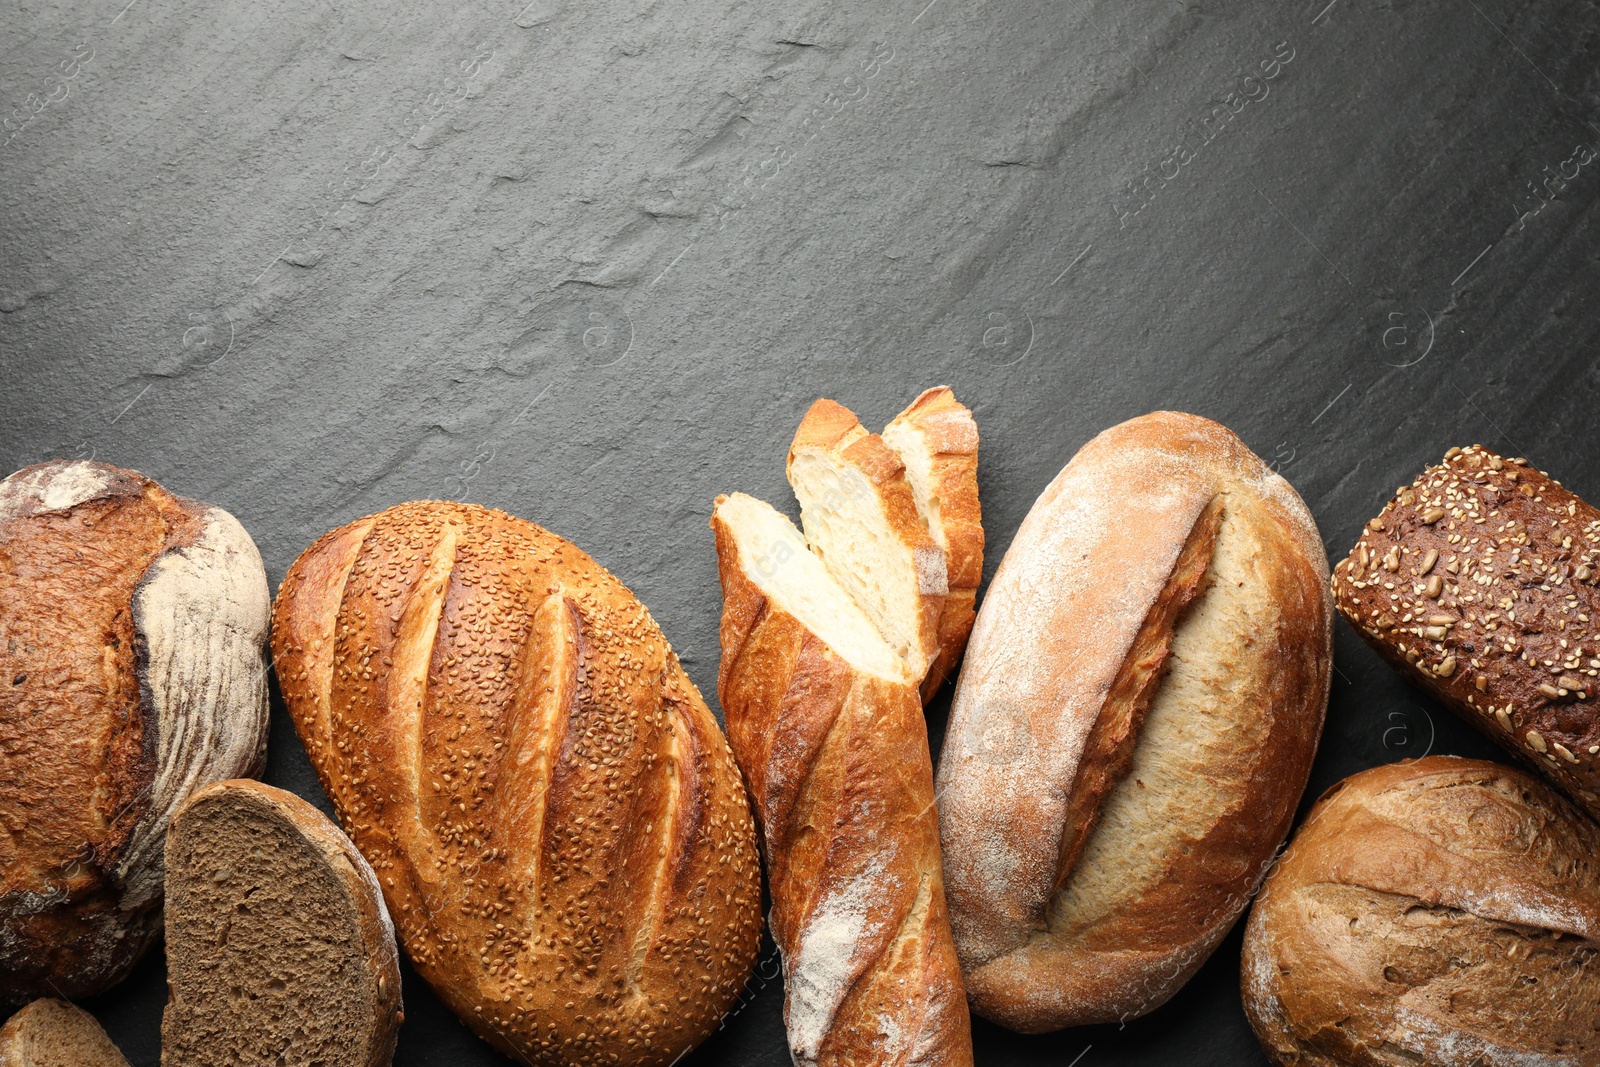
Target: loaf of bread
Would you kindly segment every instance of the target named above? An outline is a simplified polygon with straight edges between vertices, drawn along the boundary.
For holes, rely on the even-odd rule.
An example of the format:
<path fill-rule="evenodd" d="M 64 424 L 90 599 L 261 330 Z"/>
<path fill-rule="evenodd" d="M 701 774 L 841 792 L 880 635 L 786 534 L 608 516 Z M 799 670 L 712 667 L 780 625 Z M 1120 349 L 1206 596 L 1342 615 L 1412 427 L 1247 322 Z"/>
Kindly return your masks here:
<path fill-rule="evenodd" d="M 816 400 L 798 427 L 787 458 L 787 477 L 800 503 L 806 540 L 835 582 L 864 610 L 876 629 L 906 663 L 906 672 L 919 686 L 939 654 L 939 624 L 948 593 L 945 555 L 919 513 L 902 458 L 876 434 L 868 433 L 850 410 L 828 399 Z"/>
<path fill-rule="evenodd" d="M 1338 610 L 1374 649 L 1502 746 L 1551 779 L 1600 818 L 1600 556 L 1600 512 L 1521 459 L 1509 459 L 1476 445 L 1451 449 L 1442 462 L 1402 489 L 1367 526 L 1349 556 L 1334 569 L 1333 587 Z"/>
<path fill-rule="evenodd" d="M 1257 898 L 1247 927 L 1242 968 L 1244 1009 L 1270 1058 L 1286 1067 L 1391 1067 L 1401 1064 L 1453 1067 L 1532 1065 L 1589 1067 L 1600 1060 L 1600 829 L 1546 785 L 1515 769 L 1481 761 L 1435 756 L 1366 770 L 1337 785 L 1317 804 Z"/>
<path fill-rule="evenodd" d="M 932 538 L 944 553 L 948 588 L 939 613 L 937 651 L 920 687 L 926 703 L 952 675 L 966 646 L 974 620 L 976 592 L 982 577 L 984 540 L 977 480 L 978 430 L 971 412 L 955 398 L 949 387 L 940 386 L 926 390 L 886 427 L 881 438 L 902 460 L 916 507 Z"/>
<path fill-rule="evenodd" d="M 955 938 L 974 1011 L 1024 1033 L 1130 1019 L 1160 1006 L 1197 970 L 1240 915 L 1286 832 L 1308 776 L 1324 717 L 1332 662 L 1327 562 L 1315 524 L 1299 496 L 1222 425 L 1194 416 L 1160 411 L 1119 425 L 1090 440 L 1041 495 L 1015 535 L 980 610 L 956 692 L 937 778 L 943 852 Z"/>
<path fill-rule="evenodd" d="M 23 469 L 0 483 L 0 819 L 8 829 L 0 846 L 0 1000 L 91 995 L 120 980 L 160 932 L 163 845 L 171 813 L 198 785 L 255 773 L 264 755 L 267 721 L 266 644 L 270 602 L 264 567 L 251 537 L 227 511 L 174 496 L 143 475 L 99 463 L 57 461 Z"/>
<path fill-rule="evenodd" d="M 972 1064 L 970 1026 L 944 898 L 928 741 L 917 686 L 900 648 L 893 647 L 808 548 L 791 522 L 769 506 L 742 493 L 718 498 L 712 520 L 724 600 L 718 689 L 732 745 L 759 815 L 771 893 L 770 927 L 784 961 L 786 1026 L 793 1062 L 800 1067 L 888 1064 L 954 1067 Z M 911 601 L 897 610 L 920 611 Z"/>
<path fill-rule="evenodd" d="M 47 998 L 31 1002 L 14 1014 L 0 1030 L 0 1067 L 129 1067 L 127 1061 L 93 1016 L 72 1004 L 56 998 Z"/>
<path fill-rule="evenodd" d="M 480 507 L 442 502 L 402 504 L 329 533 L 292 564 L 275 603 L 273 647 L 280 686 L 297 730 L 345 828 L 375 869 L 406 952 L 422 977 L 485 1040 L 525 1063 L 668 1065 L 709 1034 L 738 992 L 754 961 L 761 923 L 759 873 L 749 806 L 725 738 L 646 609 L 621 583 L 575 546 L 530 523 Z"/>
<path fill-rule="evenodd" d="M 279 1067 L 385 1067 L 393 1058 L 402 1009 L 396 936 L 372 869 L 345 835 L 322 813 L 295 795 L 255 781 L 219 782 L 194 793 L 174 817 L 166 845 L 166 943 L 169 997 L 162 1019 L 163 1067 L 214 1067 L 225 1064 L 273 1064 Z"/>

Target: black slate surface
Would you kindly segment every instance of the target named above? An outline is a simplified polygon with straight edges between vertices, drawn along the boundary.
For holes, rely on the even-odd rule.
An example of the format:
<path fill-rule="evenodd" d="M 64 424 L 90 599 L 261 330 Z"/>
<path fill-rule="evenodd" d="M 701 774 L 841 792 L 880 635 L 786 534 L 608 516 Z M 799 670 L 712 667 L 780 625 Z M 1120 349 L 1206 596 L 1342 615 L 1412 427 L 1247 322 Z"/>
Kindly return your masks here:
<path fill-rule="evenodd" d="M 887 0 L 874 4 L 539 0 L 453 4 L 412 0 L 14 0 L 0 12 L 0 464 L 8 470 L 53 456 L 91 456 L 148 472 L 176 491 L 229 507 L 256 537 L 275 587 L 294 556 L 325 530 L 403 499 L 449 496 L 504 508 L 575 540 L 628 583 L 651 608 L 706 696 L 714 699 L 719 599 L 707 519 L 714 494 L 741 488 L 793 509 L 781 472 L 785 445 L 808 403 L 827 394 L 878 427 L 924 386 L 949 382 L 977 414 L 990 573 L 1036 494 L 1086 439 L 1115 421 L 1168 406 L 1226 422 L 1301 490 L 1337 558 L 1386 496 L 1450 446 L 1478 441 L 1532 461 L 1597 499 L 1596 444 L 1600 44 L 1594 3 L 1494 0 L 1183 3 L 1172 0 Z M 980 1064 L 1262 1064 L 1237 1002 L 1237 931 L 1186 989 L 1144 1021 L 1027 1039 L 976 1023 Z M 1428 751 L 1493 755 L 1466 727 L 1397 679 L 1340 624 L 1334 693 L 1309 797 L 1355 769 Z M 741 1009 L 686 1064 L 786 1064 L 775 961 L 766 955 Z M 408 972 L 399 1064 L 501 1064 Z M 137 1065 L 156 1064 L 164 972 L 158 954 L 92 1007 Z M 276 698 L 268 779 L 325 803 Z M 949 694 L 932 709 L 936 744 Z"/>

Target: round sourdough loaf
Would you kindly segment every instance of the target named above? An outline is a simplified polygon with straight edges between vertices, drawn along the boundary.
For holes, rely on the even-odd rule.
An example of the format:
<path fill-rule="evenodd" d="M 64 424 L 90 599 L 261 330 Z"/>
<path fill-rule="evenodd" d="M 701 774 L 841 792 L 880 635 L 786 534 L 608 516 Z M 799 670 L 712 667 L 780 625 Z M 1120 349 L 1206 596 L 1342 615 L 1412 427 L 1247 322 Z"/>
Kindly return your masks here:
<path fill-rule="evenodd" d="M 1268 880 L 1247 925 L 1242 968 L 1244 1007 L 1267 1053 L 1279 1064 L 1303 1067 L 1391 1067 L 1400 1063 L 1441 1067 L 1594 1067 L 1600 1057 L 1600 829 L 1546 785 L 1519 770 L 1483 761 L 1436 756 L 1367 770 L 1343 781 L 1321 799 Z"/>
<path fill-rule="evenodd" d="M 1163 1003 L 1196 971 L 1242 912 L 1286 833 L 1309 772 L 1323 721 L 1332 662 L 1330 602 L 1325 552 L 1311 516 L 1294 490 L 1221 425 L 1192 415 L 1160 412 L 1115 426 L 1089 442 L 1041 494 L 1007 551 L 982 605 L 960 675 L 938 777 L 941 837 L 954 934 L 974 1011 L 1028 1033 L 1138 1017 Z"/>
<path fill-rule="evenodd" d="M 194 789 L 209 782 L 254 774 L 264 753 L 267 722 L 266 643 L 270 598 L 262 561 L 250 537 L 227 511 L 174 496 L 143 475 L 99 463 L 57 461 L 23 469 L 0 483 L 0 818 L 8 829 L 0 849 L 0 999 L 91 995 L 121 979 L 160 931 L 164 841 L 171 814 Z"/>
<path fill-rule="evenodd" d="M 575 546 L 541 528 L 498 511 L 446 502 L 414 502 L 365 518 L 325 535 L 291 566 L 274 607 L 274 653 L 280 684 L 296 727 L 345 828 L 374 867 L 403 944 L 417 970 L 481 1037 L 524 1063 L 668 1065 L 710 1033 L 745 981 L 759 945 L 760 884 L 749 804 L 722 732 L 645 608 L 621 583 Z"/>

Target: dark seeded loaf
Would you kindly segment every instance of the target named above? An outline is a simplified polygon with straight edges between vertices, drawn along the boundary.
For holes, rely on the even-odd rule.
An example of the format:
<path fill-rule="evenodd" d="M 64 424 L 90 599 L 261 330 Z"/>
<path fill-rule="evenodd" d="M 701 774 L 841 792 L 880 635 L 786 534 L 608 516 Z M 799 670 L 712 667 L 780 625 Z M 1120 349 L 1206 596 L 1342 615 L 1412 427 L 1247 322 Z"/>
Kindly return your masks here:
<path fill-rule="evenodd" d="M 162 1067 L 218 1067 L 223 1064 L 287 1067 L 379 1067 L 392 1061 L 401 1014 L 400 983 L 395 936 L 373 872 L 345 835 L 325 816 L 297 796 L 252 780 L 221 781 L 195 794 L 175 815 L 166 845 L 166 914 L 169 997 L 162 1024 Z"/>
<path fill-rule="evenodd" d="M 1541 471 L 1476 445 L 1447 452 L 1445 459 L 1398 493 L 1365 528 L 1349 557 L 1336 566 L 1332 582 L 1337 608 L 1373 648 L 1501 745 L 1526 761 L 1600 817 L 1600 717 L 1596 713 L 1600 673 L 1600 513 Z"/>
<path fill-rule="evenodd" d="M 92 1015 L 68 1002 L 51 997 L 34 1001 L 14 1014 L 0 1031 L 0 1067 L 128 1067 L 128 1063 Z"/>

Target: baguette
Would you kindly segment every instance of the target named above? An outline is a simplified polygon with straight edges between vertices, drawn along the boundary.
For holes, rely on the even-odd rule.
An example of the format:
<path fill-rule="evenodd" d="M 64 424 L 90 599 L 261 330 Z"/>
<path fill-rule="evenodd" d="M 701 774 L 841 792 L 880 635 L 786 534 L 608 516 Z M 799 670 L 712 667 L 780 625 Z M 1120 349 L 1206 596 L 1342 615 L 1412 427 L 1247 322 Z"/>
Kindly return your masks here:
<path fill-rule="evenodd" d="M 786 473 L 800 505 L 806 541 L 839 586 L 851 595 L 906 664 L 909 675 L 920 685 L 939 653 L 940 620 L 949 589 L 944 552 L 934 540 L 918 510 L 902 459 L 878 435 L 868 433 L 851 411 L 830 400 L 817 400 L 799 425 L 788 455 Z"/>
<path fill-rule="evenodd" d="M 1449 451 L 1444 460 L 1399 492 L 1365 528 L 1351 553 L 1334 571 L 1333 588 L 1338 609 L 1365 641 L 1404 674 L 1600 817 L 1600 538 L 1600 512 L 1521 459 L 1507 459 L 1479 445 Z"/>
<path fill-rule="evenodd" d="M 1263 888 L 1247 924 L 1241 968 L 1245 1011 L 1271 1060 L 1286 1067 L 1349 1067 L 1527 1065 L 1586 1067 L 1599 1063 L 1600 938 L 1600 829 L 1550 788 L 1523 772 L 1483 761 L 1436 756 L 1366 770 L 1338 784 L 1319 801 Z"/>
<path fill-rule="evenodd" d="M 0 483 L 0 819 L 9 830 L 0 852 L 0 1000 L 91 995 L 121 980 L 161 932 L 162 850 L 171 813 L 194 789 L 211 781 L 255 774 L 264 756 L 268 716 L 265 654 L 270 601 L 263 563 L 250 536 L 227 511 L 174 496 L 148 477 L 101 463 L 57 461 L 23 469 Z"/>
<path fill-rule="evenodd" d="M 1198 969 L 1239 916 L 1287 831 L 1311 767 L 1326 705 L 1332 658 L 1326 558 L 1313 519 L 1297 495 L 1223 426 L 1195 416 L 1160 411 L 1113 427 L 1089 442 L 1041 494 L 1003 559 L 978 618 L 958 685 L 939 771 L 940 821 L 955 938 L 974 1011 L 1015 1030 L 1034 1032 L 1135 1018 L 1163 1004 Z"/>
<path fill-rule="evenodd" d="M 375 868 L 407 953 L 421 976 L 483 1039 L 523 1062 L 558 1067 L 609 1063 L 666 1067 L 710 1034 L 745 982 L 760 942 L 760 880 L 749 806 L 724 737 L 646 609 L 618 580 L 575 546 L 528 522 L 477 506 L 416 501 L 358 521 L 322 537 L 293 564 L 278 595 L 273 628 L 274 655 L 286 705 L 343 825 Z"/>
<path fill-rule="evenodd" d="M 872 1064 L 953 1067 L 972 1064 L 970 1025 L 946 914 L 927 738 L 919 695 L 904 659 L 879 635 L 872 621 L 832 579 L 789 521 L 759 500 L 737 493 L 718 498 L 712 520 L 724 599 L 718 688 L 734 753 L 745 775 L 759 817 L 771 891 L 771 928 L 784 961 L 786 1029 L 794 1062 L 800 1067 Z"/>
<path fill-rule="evenodd" d="M 940 386 L 925 391 L 884 429 L 883 440 L 902 460 L 918 511 L 935 543 L 944 551 L 948 584 L 937 626 L 937 653 L 921 685 L 923 702 L 927 702 L 953 674 L 964 651 L 975 617 L 976 592 L 982 577 L 984 540 L 977 480 L 978 431 L 970 410 L 959 402 L 948 387 Z"/>
<path fill-rule="evenodd" d="M 0 1067 L 129 1067 L 127 1061 L 93 1016 L 72 1004 L 56 998 L 46 998 L 32 1002 L 14 1014 L 0 1030 Z"/>
<path fill-rule="evenodd" d="M 392 1061 L 402 1015 L 399 966 L 394 929 L 372 870 L 347 837 L 322 813 L 294 794 L 250 780 L 218 782 L 193 794 L 174 816 L 166 847 L 166 930 L 169 998 L 162 1019 L 162 1067 L 210 1067 L 224 1063 L 271 1064 L 281 1067 L 382 1067 Z"/>

